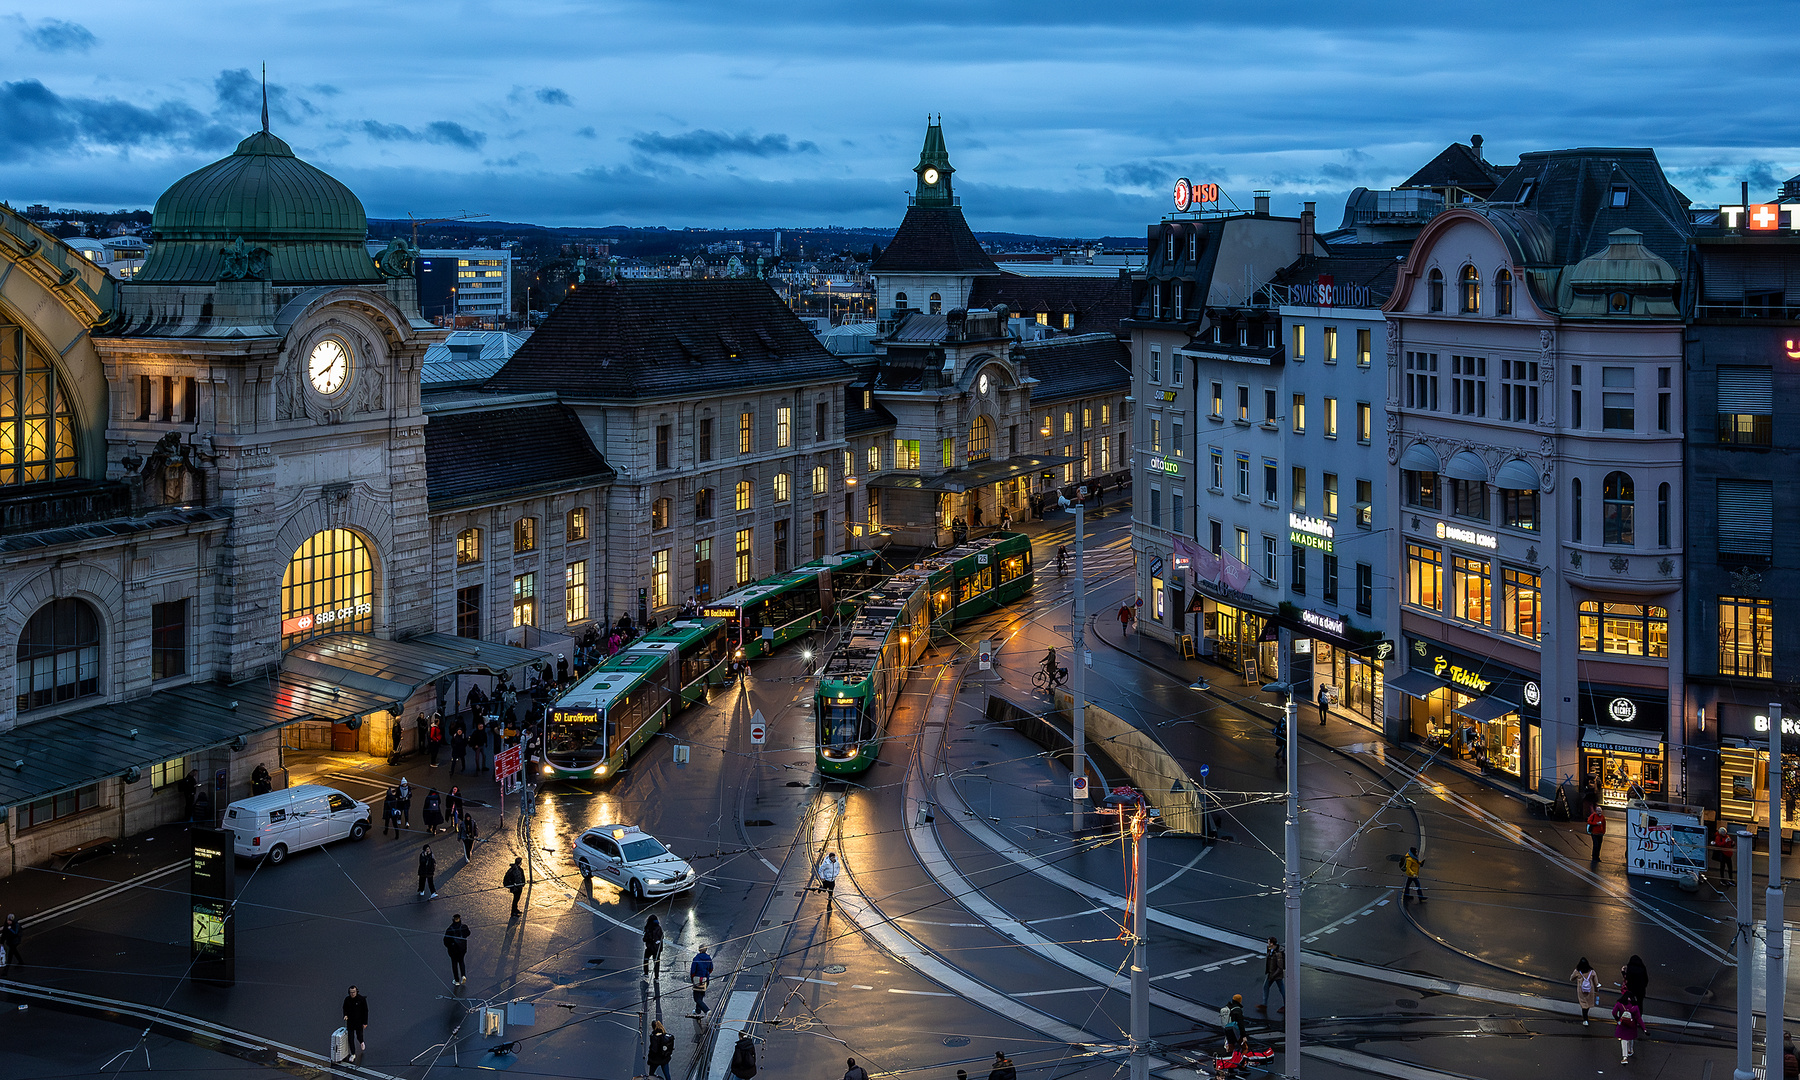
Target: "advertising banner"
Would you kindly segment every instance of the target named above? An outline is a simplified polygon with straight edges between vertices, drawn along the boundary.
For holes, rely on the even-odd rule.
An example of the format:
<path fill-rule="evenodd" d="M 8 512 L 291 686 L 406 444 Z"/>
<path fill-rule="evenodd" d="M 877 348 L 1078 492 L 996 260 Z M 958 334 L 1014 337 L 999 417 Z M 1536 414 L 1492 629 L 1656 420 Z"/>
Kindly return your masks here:
<path fill-rule="evenodd" d="M 1627 812 L 1627 865 L 1629 873 L 1668 879 L 1677 879 L 1690 874 L 1700 874 L 1706 869 L 1707 837 L 1699 808 L 1635 801 L 1629 804 Z"/>

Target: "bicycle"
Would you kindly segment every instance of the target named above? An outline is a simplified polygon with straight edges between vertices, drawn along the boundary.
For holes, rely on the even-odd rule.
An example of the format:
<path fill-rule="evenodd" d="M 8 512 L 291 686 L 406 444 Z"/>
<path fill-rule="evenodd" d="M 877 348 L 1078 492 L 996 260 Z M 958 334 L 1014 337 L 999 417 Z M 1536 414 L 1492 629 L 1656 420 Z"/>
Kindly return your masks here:
<path fill-rule="evenodd" d="M 1046 694 L 1068 680 L 1068 668 L 1059 666 L 1055 670 L 1054 674 L 1046 669 L 1040 669 L 1032 676 L 1032 684 L 1035 690 Z"/>

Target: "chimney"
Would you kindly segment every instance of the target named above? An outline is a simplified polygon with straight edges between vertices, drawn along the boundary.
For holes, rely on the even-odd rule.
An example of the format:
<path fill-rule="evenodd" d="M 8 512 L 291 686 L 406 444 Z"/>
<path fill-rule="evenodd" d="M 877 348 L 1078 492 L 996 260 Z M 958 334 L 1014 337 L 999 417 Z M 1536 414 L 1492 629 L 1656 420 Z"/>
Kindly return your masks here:
<path fill-rule="evenodd" d="M 1475 156 L 1479 160 L 1484 159 L 1483 150 L 1483 138 L 1479 133 L 1471 136 L 1470 144 Z"/>
<path fill-rule="evenodd" d="M 1270 216 L 1270 192 L 1266 190 L 1259 190 L 1254 192 L 1254 213 L 1258 216 Z"/>
<path fill-rule="evenodd" d="M 1308 201 L 1303 203 L 1303 209 L 1300 216 L 1299 235 L 1299 254 L 1303 257 L 1313 255 L 1315 223 L 1315 202 Z"/>

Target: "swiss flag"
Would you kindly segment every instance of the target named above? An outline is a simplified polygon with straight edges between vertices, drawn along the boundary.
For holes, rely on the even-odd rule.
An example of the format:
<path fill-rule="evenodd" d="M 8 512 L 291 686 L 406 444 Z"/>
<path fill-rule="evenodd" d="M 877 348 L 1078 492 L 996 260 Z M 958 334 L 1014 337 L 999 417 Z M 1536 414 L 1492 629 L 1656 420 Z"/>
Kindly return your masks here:
<path fill-rule="evenodd" d="M 1770 231 L 1778 229 L 1780 224 L 1780 206 L 1773 204 L 1753 204 L 1748 207 L 1746 218 L 1749 230 Z"/>

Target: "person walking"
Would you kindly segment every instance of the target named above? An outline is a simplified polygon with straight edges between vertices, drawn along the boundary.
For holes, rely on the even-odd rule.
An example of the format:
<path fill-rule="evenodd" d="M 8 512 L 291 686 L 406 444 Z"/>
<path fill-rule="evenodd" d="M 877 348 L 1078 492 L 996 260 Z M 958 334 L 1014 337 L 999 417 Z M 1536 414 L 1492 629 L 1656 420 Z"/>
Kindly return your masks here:
<path fill-rule="evenodd" d="M 429 845 L 425 845 L 421 852 L 418 865 L 419 891 L 419 896 L 425 896 L 429 893 L 428 898 L 436 898 L 435 874 L 436 862 Z"/>
<path fill-rule="evenodd" d="M 397 804 L 400 810 L 406 829 L 411 829 L 410 816 L 410 808 L 412 801 L 412 791 L 408 780 L 403 777 L 398 787 L 398 795 Z"/>
<path fill-rule="evenodd" d="M 1319 726 L 1326 726 L 1331 698 L 1330 686 L 1321 683 L 1317 696 L 1317 702 Z"/>
<path fill-rule="evenodd" d="M 1415 889 L 1420 903 L 1426 902 L 1426 898 L 1423 892 L 1421 878 L 1422 860 L 1418 855 L 1416 847 L 1409 847 L 1409 851 L 1402 859 L 1402 867 L 1405 877 L 1405 885 L 1403 891 L 1403 905 L 1410 897 Z"/>
<path fill-rule="evenodd" d="M 865 1069 L 857 1065 L 856 1061 L 853 1057 L 847 1059 L 847 1069 L 842 1080 L 869 1080 L 869 1076 Z"/>
<path fill-rule="evenodd" d="M 1791 1033 L 1784 1033 L 1783 1048 L 1783 1074 L 1784 1080 L 1793 1080 L 1800 1077 L 1800 1048 L 1796 1047 Z"/>
<path fill-rule="evenodd" d="M 445 812 L 447 821 L 460 830 L 461 820 L 466 814 L 465 801 L 459 786 L 452 786 L 445 800 Z"/>
<path fill-rule="evenodd" d="M 1627 993 L 1621 995 L 1613 1007 L 1612 1014 L 1615 1021 L 1615 1036 L 1619 1040 L 1621 1048 L 1621 1063 L 1628 1065 L 1635 1051 L 1635 1043 L 1643 1031 L 1643 1025 L 1640 1001 Z"/>
<path fill-rule="evenodd" d="M 1621 990 L 1624 995 L 1632 997 L 1641 1005 L 1647 998 L 1648 973 L 1646 964 L 1639 955 L 1633 954 L 1621 970 Z"/>
<path fill-rule="evenodd" d="M 1724 884 L 1735 884 L 1736 840 L 1722 823 L 1718 827 L 1710 845 L 1713 856 L 1718 862 L 1719 881 Z"/>
<path fill-rule="evenodd" d="M 834 896 L 835 884 L 841 872 L 841 866 L 835 853 L 829 851 L 821 861 L 817 869 L 817 875 L 821 890 L 826 894 L 828 904 Z"/>
<path fill-rule="evenodd" d="M 469 749 L 475 754 L 477 771 L 485 772 L 487 767 L 485 755 L 488 741 L 487 725 L 484 717 L 478 714 L 473 719 L 469 740 Z"/>
<path fill-rule="evenodd" d="M 740 1080 L 751 1080 L 757 1073 L 755 1046 L 747 1030 L 741 1030 L 733 1050 L 729 1068 L 732 1075 Z"/>
<path fill-rule="evenodd" d="M 349 1042 L 351 1057 L 355 1064 L 361 1065 L 365 1046 L 364 1032 L 368 1022 L 368 1008 L 367 999 L 360 994 L 357 986 L 351 985 L 343 1002 L 343 1019 Z"/>
<path fill-rule="evenodd" d="M 397 788 L 391 786 L 384 795 L 381 814 L 383 825 L 383 836 L 387 835 L 391 827 L 397 836 L 399 832 L 397 819 L 398 805 Z"/>
<path fill-rule="evenodd" d="M 649 1075 L 654 1076 L 659 1070 L 664 1080 L 672 1080 L 669 1069 L 675 1046 L 674 1037 L 668 1033 L 661 1021 L 653 1021 L 647 1048 L 646 1059 Z"/>
<path fill-rule="evenodd" d="M 644 955 L 643 963 L 645 973 L 649 972 L 653 963 L 660 974 L 660 958 L 664 942 L 664 932 L 656 915 L 652 914 L 648 918 L 643 933 Z"/>
<path fill-rule="evenodd" d="M 444 932 L 443 939 L 450 961 L 454 984 L 466 983 L 466 969 L 465 962 L 470 930 L 462 921 L 460 913 L 454 915 L 451 922 Z"/>
<path fill-rule="evenodd" d="M 459 831 L 459 835 L 464 852 L 465 864 L 471 860 L 473 847 L 477 840 L 478 829 L 472 817 L 464 814 Z"/>
<path fill-rule="evenodd" d="M 434 714 L 427 730 L 428 754 L 430 768 L 438 768 L 440 754 L 444 743 L 442 727 L 438 717 Z"/>
<path fill-rule="evenodd" d="M 1265 952 L 1265 983 L 1259 1011 L 1267 1013 L 1270 988 L 1276 988 L 1282 993 L 1283 1004 L 1278 1011 L 1285 1012 L 1285 978 L 1286 958 L 1285 951 L 1274 936 L 1270 936 L 1267 940 Z"/>
<path fill-rule="evenodd" d="M 1121 624 L 1121 633 L 1123 634 L 1128 632 L 1132 614 L 1132 610 L 1129 605 L 1122 604 L 1118 612 L 1118 618 Z"/>
<path fill-rule="evenodd" d="M 1581 1009 L 1583 1026 L 1590 1026 L 1589 1012 L 1597 1003 L 1599 988 L 1599 979 L 1597 971 L 1592 968 L 1587 958 L 1584 956 L 1579 959 L 1570 977 L 1574 984 L 1578 1005 Z"/>
<path fill-rule="evenodd" d="M 197 770 L 190 770 L 188 774 L 178 781 L 178 787 L 183 796 L 187 820 L 191 821 L 195 819 L 196 798 L 199 790 Z"/>
<path fill-rule="evenodd" d="M 1013 1062 L 1001 1051 L 996 1051 L 994 1064 L 989 1074 L 988 1080 L 1017 1080 L 1017 1073 Z"/>
<path fill-rule="evenodd" d="M 695 1011 L 689 1015 L 693 1018 L 701 1018 L 711 1010 L 704 999 L 715 963 L 703 945 L 691 962 L 689 975 L 695 1004 Z"/>
<path fill-rule="evenodd" d="M 425 799 L 423 814 L 423 819 L 429 835 L 435 835 L 436 829 L 442 825 L 444 820 L 441 797 L 437 789 L 431 788 Z"/>
<path fill-rule="evenodd" d="M 1598 863 L 1601 857 L 1601 851 L 1606 831 L 1606 819 L 1602 808 L 1595 806 L 1587 818 L 1587 831 L 1591 838 L 1592 847 L 1591 854 L 1591 861 Z"/>
<path fill-rule="evenodd" d="M 16 914 L 7 914 L 4 924 L 0 924 L 0 952 L 4 953 L 3 960 L 0 960 L 0 967 L 10 967 L 15 964 L 23 965 L 22 948 L 23 927 Z"/>
<path fill-rule="evenodd" d="M 525 873 L 522 866 L 522 857 L 516 857 L 504 875 L 503 884 L 512 894 L 512 904 L 511 915 L 516 918 L 521 914 L 519 906 L 526 879 Z"/>
<path fill-rule="evenodd" d="M 459 727 L 451 735 L 450 739 L 451 759 L 451 773 L 455 774 L 459 771 L 468 772 L 466 757 L 468 746 L 468 738 L 464 731 Z"/>

